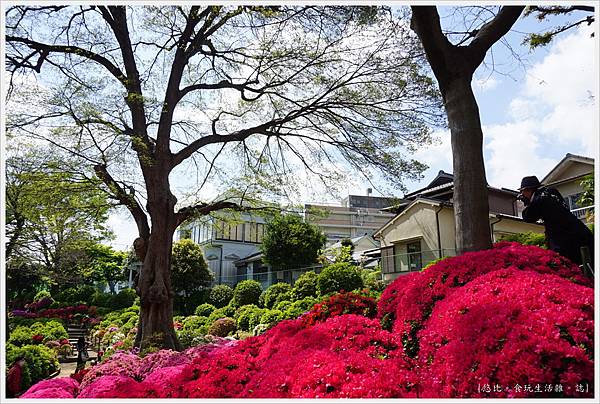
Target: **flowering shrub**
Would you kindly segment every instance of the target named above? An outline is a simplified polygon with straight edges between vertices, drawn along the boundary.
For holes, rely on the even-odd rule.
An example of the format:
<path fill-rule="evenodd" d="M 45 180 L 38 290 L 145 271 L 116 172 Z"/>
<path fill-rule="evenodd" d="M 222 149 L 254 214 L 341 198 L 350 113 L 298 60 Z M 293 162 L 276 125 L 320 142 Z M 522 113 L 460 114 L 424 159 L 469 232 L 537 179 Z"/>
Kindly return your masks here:
<path fill-rule="evenodd" d="M 219 340 L 214 344 L 191 348 L 183 352 L 160 351 L 141 359 L 136 355 L 120 352 L 85 374 L 77 394 L 78 398 L 268 398 L 514 397 L 593 397 L 594 366 L 593 361 L 593 290 L 575 267 L 552 252 L 510 243 L 501 243 L 492 250 L 469 254 L 439 262 L 423 272 L 403 276 L 386 290 L 379 305 L 379 319 L 374 317 L 374 302 L 371 297 L 348 293 L 335 295 L 299 319 L 284 320 L 263 334 L 240 341 Z M 525 389 L 538 383 L 564 386 L 564 390 L 535 391 Z M 65 391 L 45 389 L 50 393 L 62 398 Z"/>
<path fill-rule="evenodd" d="M 377 312 L 377 304 L 373 298 L 356 293 L 350 292 L 346 293 L 339 293 L 331 296 L 326 300 L 313 306 L 311 310 L 302 317 L 302 320 L 305 325 L 309 326 L 333 316 L 338 316 L 344 314 L 357 314 L 372 318 L 376 316 Z"/>
<path fill-rule="evenodd" d="M 576 285 L 557 276 L 521 271 L 515 268 L 507 268 L 480 276 L 436 305 L 430 318 L 418 335 L 420 342 L 419 363 L 424 372 L 422 379 L 430 379 L 432 383 L 423 383 L 423 395 L 427 397 L 507 397 L 552 397 L 554 392 L 533 394 L 515 390 L 514 385 L 564 384 L 564 394 L 571 397 L 585 396 L 574 390 L 577 384 L 593 384 L 593 289 Z M 487 393 L 477 390 L 478 384 L 500 385 L 504 388 L 498 392 Z"/>
<path fill-rule="evenodd" d="M 392 327 L 395 332 L 404 333 L 409 340 L 430 315 L 436 303 L 444 299 L 448 293 L 465 285 L 472 280 L 486 273 L 509 267 L 546 274 L 555 274 L 580 285 L 591 286 L 591 281 L 583 276 L 578 266 L 552 251 L 511 242 L 499 242 L 492 249 L 468 253 L 446 259 L 432 266 L 426 271 L 407 274 L 396 279 L 384 292 L 379 301 L 378 314 L 385 327 Z"/>
<path fill-rule="evenodd" d="M 41 381 L 27 390 L 20 398 L 74 398 L 77 392 L 79 385 L 78 381 L 76 379 L 68 377 L 63 377 L 61 378 L 57 378 Z"/>
<path fill-rule="evenodd" d="M 77 381 L 79 383 L 81 383 L 85 375 L 89 372 L 91 368 L 84 368 L 75 373 L 71 374 L 70 377 Z"/>

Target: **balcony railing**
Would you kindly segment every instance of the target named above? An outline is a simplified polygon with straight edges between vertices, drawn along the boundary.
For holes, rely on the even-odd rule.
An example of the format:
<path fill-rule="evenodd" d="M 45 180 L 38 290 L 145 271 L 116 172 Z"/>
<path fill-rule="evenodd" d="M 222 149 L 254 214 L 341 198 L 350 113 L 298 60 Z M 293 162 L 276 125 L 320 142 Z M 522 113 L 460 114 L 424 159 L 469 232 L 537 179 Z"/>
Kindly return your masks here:
<path fill-rule="evenodd" d="M 583 220 L 586 218 L 586 214 L 589 212 L 593 212 L 594 210 L 594 206 L 589 206 L 587 207 L 579 208 L 571 210 L 571 211 L 578 219 Z"/>

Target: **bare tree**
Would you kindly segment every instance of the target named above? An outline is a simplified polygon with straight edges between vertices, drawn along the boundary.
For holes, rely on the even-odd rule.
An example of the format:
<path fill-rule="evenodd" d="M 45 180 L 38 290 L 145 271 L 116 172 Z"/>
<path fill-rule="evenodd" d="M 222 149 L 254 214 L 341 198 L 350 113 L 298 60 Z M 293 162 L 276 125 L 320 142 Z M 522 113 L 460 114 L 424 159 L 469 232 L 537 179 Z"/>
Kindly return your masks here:
<path fill-rule="evenodd" d="M 404 22 L 383 9 L 368 7 L 133 7 L 111 6 L 52 7 L 14 6 L 6 12 L 7 67 L 12 73 L 11 102 L 21 99 L 21 108 L 10 109 L 9 126 L 16 133 L 43 140 L 68 151 L 83 165 L 91 166 L 109 191 L 134 217 L 140 237 L 136 245 L 145 259 L 136 289 L 142 300 L 136 344 L 143 348 L 152 343 L 179 349 L 172 325 L 171 247 L 174 231 L 182 222 L 223 209 L 246 210 L 249 195 L 263 189 L 278 193 L 301 167 L 321 179 L 336 178 L 335 162 L 344 161 L 369 179 L 378 172 L 400 189 L 405 178 L 418 178 L 425 166 L 410 158 L 410 152 L 429 140 L 429 126 L 444 123 L 437 88 L 421 67 L 423 60 L 418 43 Z M 170 182 L 175 175 L 198 176 L 197 200 L 186 206 L 178 202 Z M 201 194 L 210 181 L 231 184 L 236 192 L 212 200 Z M 27 93 L 23 72 L 36 72 L 43 80 L 44 89 Z"/>

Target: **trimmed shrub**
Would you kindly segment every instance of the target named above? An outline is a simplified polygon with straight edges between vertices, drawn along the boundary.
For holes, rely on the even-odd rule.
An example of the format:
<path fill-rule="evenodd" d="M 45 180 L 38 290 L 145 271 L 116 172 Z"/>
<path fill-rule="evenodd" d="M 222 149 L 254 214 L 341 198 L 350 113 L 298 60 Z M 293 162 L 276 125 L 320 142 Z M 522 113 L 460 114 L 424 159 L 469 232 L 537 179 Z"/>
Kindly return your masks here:
<path fill-rule="evenodd" d="M 318 293 L 317 284 L 318 275 L 313 271 L 308 271 L 299 276 L 294 285 L 292 289 L 292 296 L 293 300 L 300 300 L 307 297 L 316 297 Z"/>
<path fill-rule="evenodd" d="M 8 343 L 6 349 L 6 360 L 7 364 L 12 364 L 19 355 L 24 355 L 28 372 L 30 379 L 24 387 L 27 388 L 31 385 L 36 383 L 46 378 L 58 370 L 59 364 L 57 354 L 54 350 L 43 345 L 26 345 L 20 348 Z"/>
<path fill-rule="evenodd" d="M 261 325 L 262 324 L 266 324 L 268 329 L 284 319 L 284 313 L 280 310 L 268 310 L 266 311 L 265 311 L 260 320 Z"/>
<path fill-rule="evenodd" d="M 133 305 L 137 295 L 134 289 L 127 288 L 122 290 L 117 294 L 113 297 L 111 307 L 116 310 L 116 309 L 120 309 L 129 307 Z"/>
<path fill-rule="evenodd" d="M 184 319 L 182 323 L 183 325 L 183 329 L 186 330 L 196 330 L 200 328 L 208 323 L 208 317 L 202 316 L 189 316 Z"/>
<path fill-rule="evenodd" d="M 252 304 L 257 305 L 259 304 L 259 298 L 262 292 L 262 287 L 260 283 L 254 280 L 245 280 L 238 283 L 235 287 L 232 300 L 232 304 L 237 307 L 239 307 Z"/>
<path fill-rule="evenodd" d="M 290 285 L 286 283 L 276 283 L 267 288 L 264 294 L 264 307 L 268 309 L 272 309 L 279 301 L 290 300 L 291 296 L 291 291 L 292 289 Z"/>
<path fill-rule="evenodd" d="M 204 303 L 204 304 L 199 305 L 195 310 L 194 314 L 197 316 L 201 316 L 208 317 L 217 308 L 213 305 L 208 303 Z"/>
<path fill-rule="evenodd" d="M 79 302 L 90 304 L 92 296 L 94 296 L 97 291 L 97 289 L 92 286 L 88 285 L 84 285 L 76 288 L 69 288 L 62 291 L 56 296 L 55 300 L 59 302 L 64 304 L 73 305 Z"/>
<path fill-rule="evenodd" d="M 259 324 L 262 316 L 265 310 L 260 308 L 255 305 L 244 305 L 236 310 L 234 317 L 237 321 L 238 328 L 243 331 L 251 331 L 255 326 Z"/>
<path fill-rule="evenodd" d="M 7 343 L 19 347 L 33 343 L 32 342 L 32 336 L 34 335 L 30 327 L 24 326 L 18 326 L 11 332 Z"/>
<path fill-rule="evenodd" d="M 233 317 L 235 313 L 236 309 L 235 307 L 231 306 L 226 306 L 215 310 L 209 315 L 208 319 L 208 323 L 211 324 L 218 319 L 228 317 Z"/>
<path fill-rule="evenodd" d="M 230 286 L 226 285 L 217 285 L 211 289 L 209 294 L 208 303 L 212 304 L 217 308 L 221 308 L 227 306 L 232 299 L 234 294 L 233 290 Z"/>
<path fill-rule="evenodd" d="M 68 338 L 68 334 L 65 328 L 61 322 L 54 320 L 51 321 L 42 323 L 43 322 L 36 322 L 31 325 L 31 331 L 33 335 L 39 334 L 43 336 L 43 342 L 55 341 Z"/>
<path fill-rule="evenodd" d="M 360 269 L 348 263 L 340 262 L 331 265 L 327 267 L 318 275 L 317 282 L 317 287 L 321 295 L 337 292 L 349 292 L 354 290 L 363 288 L 364 284 L 360 273 Z"/>
<path fill-rule="evenodd" d="M 231 333 L 237 330 L 236 321 L 232 318 L 225 317 L 227 318 L 222 318 L 217 320 L 210 326 L 208 330 L 208 334 L 219 337 L 225 337 Z"/>
<path fill-rule="evenodd" d="M 295 319 L 307 312 L 311 310 L 312 307 L 320 301 L 318 298 L 310 297 L 306 297 L 306 298 L 290 303 L 286 305 L 280 304 L 275 308 L 284 312 L 284 319 Z"/>

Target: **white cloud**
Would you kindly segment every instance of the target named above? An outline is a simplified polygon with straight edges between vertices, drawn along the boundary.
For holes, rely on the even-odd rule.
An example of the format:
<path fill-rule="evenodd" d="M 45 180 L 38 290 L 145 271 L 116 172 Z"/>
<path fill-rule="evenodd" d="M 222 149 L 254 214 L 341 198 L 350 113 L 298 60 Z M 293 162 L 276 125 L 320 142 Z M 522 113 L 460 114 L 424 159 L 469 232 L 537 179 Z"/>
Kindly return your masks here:
<path fill-rule="evenodd" d="M 567 152 L 597 158 L 598 118 L 596 106 L 594 100 L 598 77 L 598 68 L 594 61 L 595 41 L 589 38 L 590 29 L 582 29 L 559 39 L 549 48 L 547 56 L 527 70 L 527 78 L 520 91 L 508 106 L 508 122 L 484 127 L 486 166 L 488 182 L 494 186 L 514 188 L 519 184 L 520 178 L 527 175 L 537 175 L 540 179 L 548 173 Z"/>
<path fill-rule="evenodd" d="M 486 165 L 486 176 L 490 185 L 497 187 L 516 189 L 521 178 L 528 175 L 536 175 L 540 178 L 544 177 L 547 173 L 556 163 L 555 159 L 542 157 L 544 153 L 540 146 L 538 135 L 536 135 L 536 122 L 531 120 L 491 126 L 483 128 L 485 144 L 485 148 L 487 152 Z"/>
<path fill-rule="evenodd" d="M 484 78 L 474 79 L 472 84 L 475 90 L 479 90 L 481 92 L 492 90 L 496 88 L 498 86 L 499 82 L 498 80 L 492 77 L 488 77 Z"/>
<path fill-rule="evenodd" d="M 424 180 L 413 186 L 409 186 L 409 190 L 419 188 L 433 179 L 437 175 L 440 170 L 450 173 L 453 173 L 453 167 L 450 132 L 446 130 L 447 131 L 435 131 L 432 135 L 436 141 L 431 145 L 419 149 L 413 156 L 416 160 L 428 165 L 429 167 L 424 173 Z"/>

